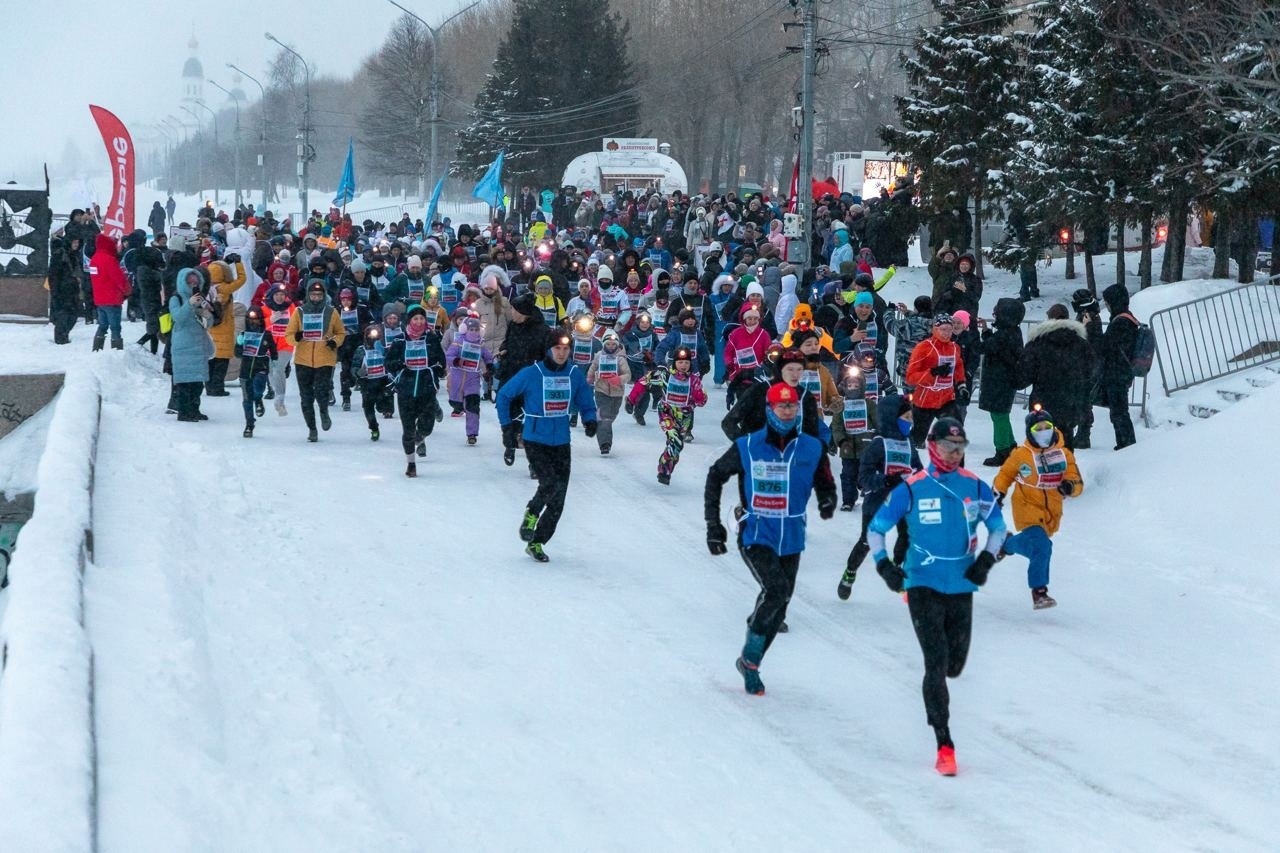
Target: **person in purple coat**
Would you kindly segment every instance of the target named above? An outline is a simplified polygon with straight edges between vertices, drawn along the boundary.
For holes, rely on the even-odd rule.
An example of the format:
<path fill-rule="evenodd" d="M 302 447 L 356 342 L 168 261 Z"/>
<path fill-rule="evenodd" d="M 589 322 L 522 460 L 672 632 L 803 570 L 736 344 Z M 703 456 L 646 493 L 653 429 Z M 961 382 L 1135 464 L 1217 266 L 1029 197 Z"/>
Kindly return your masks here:
<path fill-rule="evenodd" d="M 446 362 L 449 366 L 449 388 L 458 390 L 462 398 L 466 421 L 467 444 L 474 446 L 477 442 L 482 384 L 482 379 L 492 375 L 494 356 L 484 344 L 482 324 L 478 317 L 467 317 L 446 352 Z"/>

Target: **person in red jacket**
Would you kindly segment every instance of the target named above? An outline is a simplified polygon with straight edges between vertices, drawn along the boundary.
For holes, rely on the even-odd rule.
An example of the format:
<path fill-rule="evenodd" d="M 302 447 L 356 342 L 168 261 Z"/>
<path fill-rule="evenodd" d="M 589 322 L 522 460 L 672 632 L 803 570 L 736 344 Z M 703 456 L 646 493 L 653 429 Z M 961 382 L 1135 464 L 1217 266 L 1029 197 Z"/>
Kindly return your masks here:
<path fill-rule="evenodd" d="M 122 306 L 132 290 L 121 264 L 117 253 L 115 240 L 100 232 L 95 239 L 95 251 L 90 260 L 90 273 L 94 302 L 97 309 L 98 328 L 93 340 L 93 351 L 99 351 L 103 348 L 108 329 L 111 333 L 111 345 L 113 349 L 123 349 L 121 322 Z"/>
<path fill-rule="evenodd" d="M 932 336 L 919 343 L 913 350 L 907 367 L 906 382 L 915 389 L 912 395 L 913 425 L 911 434 L 913 445 L 922 448 L 934 418 L 953 417 L 959 420 L 960 415 L 956 402 L 956 387 L 965 385 L 965 369 L 959 346 L 951 340 L 953 332 L 953 318 L 948 313 L 935 316 Z"/>

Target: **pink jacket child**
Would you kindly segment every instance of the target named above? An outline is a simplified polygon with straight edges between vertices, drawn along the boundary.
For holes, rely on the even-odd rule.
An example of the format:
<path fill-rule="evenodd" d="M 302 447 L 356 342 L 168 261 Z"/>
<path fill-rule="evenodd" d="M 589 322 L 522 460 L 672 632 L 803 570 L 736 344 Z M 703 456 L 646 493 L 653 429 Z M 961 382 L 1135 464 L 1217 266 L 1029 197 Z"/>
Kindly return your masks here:
<path fill-rule="evenodd" d="M 760 311 L 754 304 L 747 302 L 742 305 L 739 314 L 740 324 L 729 333 L 723 355 L 728 374 L 728 380 L 731 385 L 747 385 L 764 365 L 768 348 L 772 342 L 770 335 L 760 325 Z"/>
<path fill-rule="evenodd" d="M 482 378 L 493 373 L 493 354 L 483 344 L 483 333 L 481 321 L 475 317 L 468 317 L 446 351 L 446 361 L 448 365 L 448 380 L 451 399 L 455 388 L 465 410 L 467 440 L 469 445 L 475 445 L 478 434 Z"/>

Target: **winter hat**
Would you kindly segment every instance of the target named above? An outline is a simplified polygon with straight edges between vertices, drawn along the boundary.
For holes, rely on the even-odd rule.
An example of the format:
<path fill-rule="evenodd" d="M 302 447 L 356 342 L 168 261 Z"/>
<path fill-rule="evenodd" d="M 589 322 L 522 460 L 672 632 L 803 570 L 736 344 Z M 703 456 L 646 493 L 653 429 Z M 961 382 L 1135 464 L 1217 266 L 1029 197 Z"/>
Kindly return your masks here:
<path fill-rule="evenodd" d="M 534 293 L 526 292 L 514 298 L 511 303 L 512 310 L 524 316 L 531 316 L 538 313 L 536 305 L 536 298 Z"/>
<path fill-rule="evenodd" d="M 317 291 L 323 294 L 326 293 L 325 285 L 321 280 L 312 279 L 309 283 L 307 289 L 308 295 Z"/>
<path fill-rule="evenodd" d="M 937 441 L 946 439 L 967 442 L 967 437 L 962 423 L 954 418 L 944 417 L 936 420 L 933 424 L 928 435 L 929 441 Z"/>
<path fill-rule="evenodd" d="M 757 295 L 763 298 L 764 296 L 764 291 L 762 286 L 757 282 L 753 282 L 747 285 L 746 295 L 747 299 L 753 295 Z"/>
<path fill-rule="evenodd" d="M 821 340 L 818 332 L 812 329 L 803 331 L 792 334 L 792 344 L 797 350 L 806 340 Z"/>
<path fill-rule="evenodd" d="M 749 269 L 748 265 L 745 263 L 740 263 L 735 266 L 733 271 L 735 275 L 741 276 L 746 274 Z"/>
<path fill-rule="evenodd" d="M 943 313 L 939 313 L 935 316 L 933 324 L 935 328 L 945 326 L 950 326 L 953 321 L 953 317 L 951 314 Z"/>
<path fill-rule="evenodd" d="M 613 282 L 613 272 L 609 266 L 600 266 L 598 274 L 598 280 Z"/>
<path fill-rule="evenodd" d="M 870 292 L 862 291 L 857 293 L 853 301 L 853 306 L 865 305 L 870 306 L 874 305 L 874 298 Z"/>
<path fill-rule="evenodd" d="M 772 406 L 781 403 L 799 403 L 799 393 L 797 389 L 783 382 L 777 382 L 770 386 L 766 395 L 767 405 Z"/>
<path fill-rule="evenodd" d="M 1097 313 L 1099 307 L 1097 300 L 1088 289 L 1080 288 L 1073 292 L 1071 299 L 1073 309 L 1078 313 Z"/>
<path fill-rule="evenodd" d="M 281 249 L 277 257 L 280 262 L 285 264 L 289 263 L 292 258 L 292 253 L 287 249 Z"/>
<path fill-rule="evenodd" d="M 841 220 L 837 220 L 833 222 L 831 227 L 833 231 L 840 230 L 847 231 L 848 229 L 847 225 Z"/>
<path fill-rule="evenodd" d="M 970 316 L 968 312 L 960 309 L 952 314 L 952 319 L 957 322 L 961 323 L 966 329 L 970 324 Z"/>
<path fill-rule="evenodd" d="M 349 287 L 343 287 L 339 292 L 339 299 L 348 298 L 355 299 L 355 292 Z"/>
<path fill-rule="evenodd" d="M 1037 402 L 1032 408 L 1025 417 L 1025 424 L 1029 437 L 1034 425 L 1041 423 L 1053 423 L 1052 415 Z"/>
<path fill-rule="evenodd" d="M 688 361 L 692 364 L 694 360 L 692 351 L 684 347 L 679 347 L 674 353 L 672 357 L 672 363 L 674 366 L 675 362 L 684 360 Z"/>
<path fill-rule="evenodd" d="M 350 268 L 352 272 L 363 272 L 367 270 L 367 267 L 365 263 L 362 259 L 357 257 L 351 263 Z"/>
<path fill-rule="evenodd" d="M 784 349 L 778 357 L 776 363 L 779 371 L 786 365 L 791 363 L 803 365 L 805 362 L 805 357 L 797 348 L 793 348 Z"/>
<path fill-rule="evenodd" d="M 406 264 L 408 269 L 413 270 L 422 270 L 422 261 L 420 257 L 416 255 L 411 255 L 407 260 Z"/>
<path fill-rule="evenodd" d="M 712 241 L 708 247 L 708 254 L 716 253 L 720 253 L 724 250 L 722 244 L 718 241 Z"/>
<path fill-rule="evenodd" d="M 612 341 L 616 343 L 620 343 L 620 338 L 614 329 L 606 329 L 602 336 L 602 343 L 606 343 Z"/>
<path fill-rule="evenodd" d="M 760 316 L 759 308 L 752 303 L 746 301 L 741 307 L 739 313 L 740 320 L 744 320 L 750 314 L 754 314 L 758 319 Z"/>

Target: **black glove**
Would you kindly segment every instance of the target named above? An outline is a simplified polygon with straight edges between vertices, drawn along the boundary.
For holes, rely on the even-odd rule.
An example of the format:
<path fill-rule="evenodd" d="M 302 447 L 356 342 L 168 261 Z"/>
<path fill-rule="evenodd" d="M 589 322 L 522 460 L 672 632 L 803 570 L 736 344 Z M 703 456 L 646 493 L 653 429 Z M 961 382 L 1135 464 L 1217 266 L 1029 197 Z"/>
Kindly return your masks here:
<path fill-rule="evenodd" d="M 587 422 L 584 422 L 584 433 L 587 438 L 592 438 L 596 436 L 598 424 L 596 421 L 591 421 Z"/>
<path fill-rule="evenodd" d="M 954 366 L 950 363 L 943 363 L 937 365 L 930 371 L 933 376 L 938 377 L 946 376 L 951 374 Z"/>
<path fill-rule="evenodd" d="M 827 446 L 826 451 L 829 456 L 836 456 L 839 450 L 838 445 L 834 440 Z"/>
<path fill-rule="evenodd" d="M 303 339 L 303 332 L 301 330 L 293 332 L 293 338 L 295 342 L 301 342 Z"/>
<path fill-rule="evenodd" d="M 906 577 L 905 572 L 887 556 L 877 562 L 876 569 L 878 573 L 892 592 L 899 593 L 903 591 Z"/>
<path fill-rule="evenodd" d="M 971 395 L 968 386 L 964 384 L 956 385 L 954 390 L 955 394 L 955 400 L 958 405 L 965 406 L 969 404 Z"/>
<path fill-rule="evenodd" d="M 332 350 L 337 350 L 337 344 L 335 340 L 331 338 L 325 341 L 325 345 Z"/>
<path fill-rule="evenodd" d="M 716 556 L 727 554 L 727 532 L 724 526 L 718 522 L 708 523 L 707 530 L 707 543 L 710 553 Z"/>
<path fill-rule="evenodd" d="M 223 259 L 226 263 L 231 264 L 238 264 L 241 260 L 241 256 L 237 253 L 230 253 L 225 255 Z"/>
<path fill-rule="evenodd" d="M 830 520 L 834 515 L 837 505 L 834 495 L 829 498 L 820 498 L 818 502 L 820 518 L 824 520 Z"/>
<path fill-rule="evenodd" d="M 964 573 L 965 578 L 978 586 L 983 586 L 987 580 L 989 572 L 995 561 L 995 557 L 988 551 L 983 550 L 977 557 L 968 569 Z"/>
<path fill-rule="evenodd" d="M 513 425 L 509 425 L 503 428 L 503 444 L 504 448 L 512 450 L 517 449 L 517 432 Z"/>
<path fill-rule="evenodd" d="M 1074 483 L 1068 480 L 1064 480 L 1058 484 L 1057 490 L 1063 495 L 1069 497 L 1074 493 Z"/>
<path fill-rule="evenodd" d="M 460 367 L 461 363 L 461 361 L 460 357 L 458 358 L 454 358 L 452 361 L 452 365 L 456 367 Z"/>

